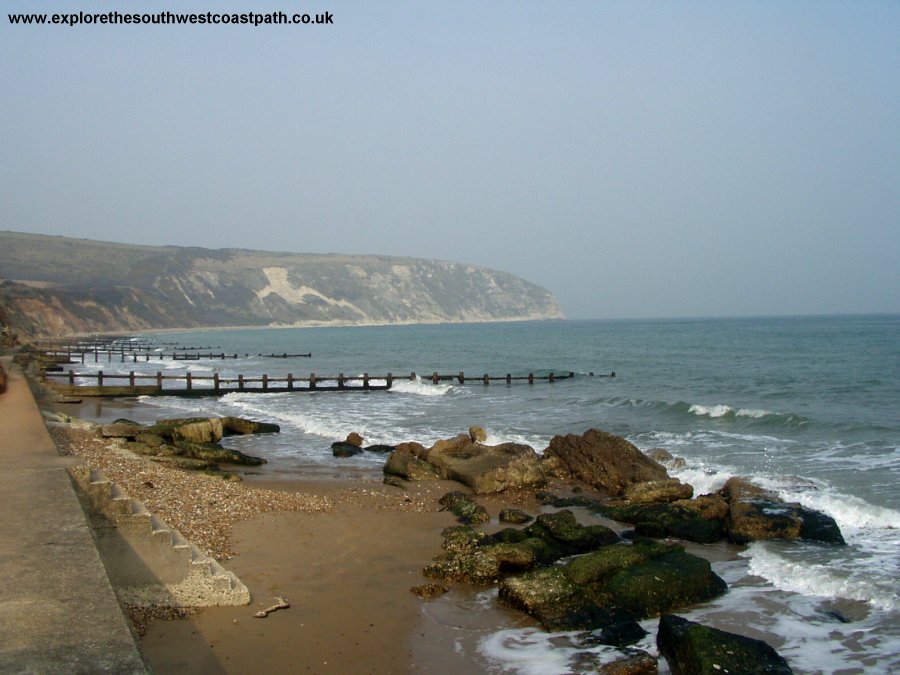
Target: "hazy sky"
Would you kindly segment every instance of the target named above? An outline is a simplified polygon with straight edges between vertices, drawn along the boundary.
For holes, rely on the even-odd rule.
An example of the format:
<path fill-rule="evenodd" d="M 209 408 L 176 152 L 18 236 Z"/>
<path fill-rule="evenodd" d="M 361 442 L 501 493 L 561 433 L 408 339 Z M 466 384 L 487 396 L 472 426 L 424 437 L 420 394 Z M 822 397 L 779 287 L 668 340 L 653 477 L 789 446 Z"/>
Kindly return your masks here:
<path fill-rule="evenodd" d="M 213 0 L 189 2 L 3 0 L 0 21 L 0 229 L 137 243 L 413 256 L 460 261 L 509 271 L 551 289 L 571 318 L 900 312 L 900 1 L 797 2 L 467 1 L 430 2 Z M 112 11 L 332 12 L 332 26 L 11 26 L 7 12 Z"/>

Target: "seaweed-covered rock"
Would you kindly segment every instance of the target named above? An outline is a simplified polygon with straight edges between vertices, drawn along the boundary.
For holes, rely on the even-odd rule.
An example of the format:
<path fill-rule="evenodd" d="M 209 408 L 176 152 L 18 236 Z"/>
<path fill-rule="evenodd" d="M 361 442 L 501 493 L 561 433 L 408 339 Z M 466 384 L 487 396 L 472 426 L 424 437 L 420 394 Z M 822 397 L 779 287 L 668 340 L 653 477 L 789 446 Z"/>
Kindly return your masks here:
<path fill-rule="evenodd" d="M 720 675 L 724 673 L 739 673 L 743 675 L 788 675 L 792 672 L 786 660 L 765 642 L 695 623 L 675 615 L 663 615 L 660 620 L 657 638 L 657 645 L 661 654 L 665 657 L 674 675 Z"/>
<path fill-rule="evenodd" d="M 461 523 L 473 525 L 483 523 L 491 519 L 486 509 L 472 500 L 468 495 L 458 491 L 454 491 L 446 494 L 439 499 L 439 504 L 453 513 Z"/>
<path fill-rule="evenodd" d="M 702 496 L 694 500 L 685 500 L 669 503 L 647 504 L 627 504 L 608 506 L 600 506 L 599 510 L 608 518 L 633 524 L 638 535 L 657 538 L 674 537 L 699 543 L 712 543 L 720 540 L 725 535 L 725 517 L 728 511 L 727 505 L 720 496 Z"/>
<path fill-rule="evenodd" d="M 595 429 L 591 429 L 580 436 L 573 434 L 555 436 L 543 454 L 544 470 L 553 475 L 575 478 L 593 487 L 603 489 L 615 496 L 622 495 L 627 487 L 635 483 L 662 480 L 669 478 L 666 470 L 662 465 L 646 456 L 635 446 L 623 438 Z"/>
<path fill-rule="evenodd" d="M 499 521 L 503 523 L 516 524 L 525 524 L 532 521 L 533 517 L 520 509 L 512 508 L 503 508 L 499 513 Z"/>
<path fill-rule="evenodd" d="M 561 566 L 539 569 L 501 580 L 499 597 L 502 602 L 522 609 L 537 618 L 548 630 L 599 629 L 609 625 L 617 617 L 630 616 L 634 619 L 647 618 L 720 595 L 727 589 L 725 582 L 712 571 L 708 561 L 685 552 L 682 547 L 641 542 L 631 545 L 622 543 L 607 547 Z"/>
<path fill-rule="evenodd" d="M 443 551 L 425 570 L 426 576 L 478 583 L 487 583 L 498 580 L 503 574 L 531 569 L 539 565 L 549 565 L 563 557 L 592 550 L 618 541 L 617 535 L 603 525 L 583 526 L 577 523 L 569 510 L 557 513 L 540 515 L 535 523 L 524 529 L 507 528 L 493 535 L 487 535 L 468 526 L 464 529 L 450 528 L 444 531 Z"/>
<path fill-rule="evenodd" d="M 533 487 L 543 485 L 545 481 L 538 455 L 530 446 L 512 443 L 490 446 L 475 442 L 467 435 L 461 435 L 453 439 L 439 441 L 428 451 L 428 462 L 437 467 L 442 478 L 457 481 L 470 488 L 477 494 L 494 493 L 509 489 Z"/>

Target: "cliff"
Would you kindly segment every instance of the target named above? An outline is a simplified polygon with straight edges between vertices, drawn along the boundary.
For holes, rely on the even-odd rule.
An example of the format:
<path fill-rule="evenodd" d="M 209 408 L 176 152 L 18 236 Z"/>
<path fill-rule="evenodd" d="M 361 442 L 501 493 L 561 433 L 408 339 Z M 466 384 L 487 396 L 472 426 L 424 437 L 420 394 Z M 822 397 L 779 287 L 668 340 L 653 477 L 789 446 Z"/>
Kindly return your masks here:
<path fill-rule="evenodd" d="M 5 323 L 24 335 L 61 335 L 76 333 L 229 326 L 312 325 L 465 322 L 550 319 L 563 317 L 551 292 L 511 274 L 460 263 L 399 257 L 304 254 L 228 249 L 140 246 L 0 231 L 0 316 L 5 315 Z"/>

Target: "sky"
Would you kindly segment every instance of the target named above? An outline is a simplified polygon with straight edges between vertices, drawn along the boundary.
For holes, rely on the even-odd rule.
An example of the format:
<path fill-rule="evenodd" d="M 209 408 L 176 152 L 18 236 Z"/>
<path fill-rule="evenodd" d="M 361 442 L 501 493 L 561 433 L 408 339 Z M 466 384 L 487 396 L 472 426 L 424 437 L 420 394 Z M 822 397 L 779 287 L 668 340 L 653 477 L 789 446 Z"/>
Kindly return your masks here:
<path fill-rule="evenodd" d="M 900 312 L 900 3 L 894 0 L 707 2 L 537 0 L 469 2 L 207 0 L 203 2 L 1 0 L 0 31 L 0 229 L 141 244 L 420 257 L 456 261 L 510 272 L 553 291 L 569 318 L 681 317 Z M 332 15 L 324 25 L 81 25 L 13 26 L 9 12 L 110 12 L 283 12 Z"/>

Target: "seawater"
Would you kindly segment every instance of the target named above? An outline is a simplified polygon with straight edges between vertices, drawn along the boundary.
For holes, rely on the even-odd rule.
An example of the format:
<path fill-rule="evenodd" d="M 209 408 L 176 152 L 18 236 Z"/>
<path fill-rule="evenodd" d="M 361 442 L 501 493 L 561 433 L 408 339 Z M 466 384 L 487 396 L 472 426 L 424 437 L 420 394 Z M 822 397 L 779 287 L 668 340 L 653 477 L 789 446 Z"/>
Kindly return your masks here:
<path fill-rule="evenodd" d="M 491 443 L 517 441 L 541 451 L 555 434 L 581 433 L 593 426 L 625 437 L 643 450 L 661 446 L 687 461 L 683 468 L 669 472 L 695 486 L 695 495 L 717 489 L 732 475 L 743 475 L 791 500 L 834 516 L 848 542 L 847 548 L 782 542 L 755 543 L 713 566 L 731 587 L 722 599 L 680 613 L 690 619 L 769 640 L 799 673 L 900 672 L 900 398 L 900 316 L 592 321 L 208 331 L 135 337 L 198 346 L 240 355 L 234 360 L 85 363 L 84 370 L 212 374 L 324 375 L 417 376 L 414 380 L 396 379 L 390 392 L 260 394 L 251 392 L 199 399 L 144 398 L 146 414 L 235 414 L 277 422 L 283 430 L 275 436 L 233 439 L 234 446 L 270 460 L 269 471 L 290 476 L 300 471 L 333 477 L 363 467 L 378 475 L 384 457 L 333 458 L 329 445 L 356 430 L 370 443 L 431 442 L 466 431 L 473 423 L 485 427 Z M 585 647 L 577 634 L 549 635 L 530 626 L 508 626 L 461 640 L 456 649 L 486 673 L 576 672 L 617 655 L 610 647 Z M 576 377 L 551 383 L 429 383 L 430 373 L 453 374 L 462 371 L 469 377 L 575 372 Z M 655 619 L 646 623 L 651 636 L 640 646 L 654 653 Z M 260 354 L 311 353 L 312 358 L 272 359 Z"/>

